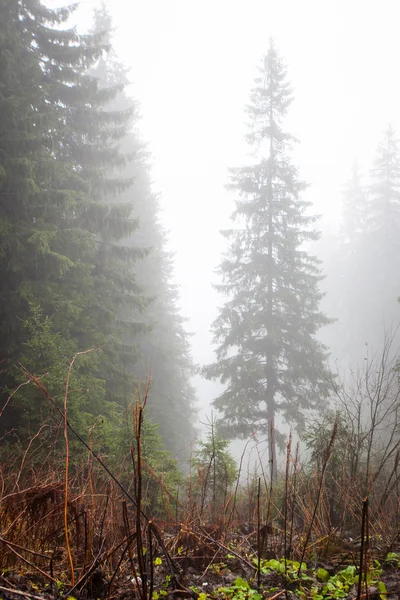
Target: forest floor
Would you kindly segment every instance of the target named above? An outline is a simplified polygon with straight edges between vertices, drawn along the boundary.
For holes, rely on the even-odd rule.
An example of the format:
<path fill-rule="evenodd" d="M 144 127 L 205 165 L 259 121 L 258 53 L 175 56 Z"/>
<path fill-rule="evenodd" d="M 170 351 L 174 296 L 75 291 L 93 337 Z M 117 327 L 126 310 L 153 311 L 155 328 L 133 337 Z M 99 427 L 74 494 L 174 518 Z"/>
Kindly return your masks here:
<path fill-rule="evenodd" d="M 226 541 L 226 545 L 216 545 L 214 554 L 210 559 L 210 544 L 191 546 L 179 546 L 170 560 L 155 548 L 152 558 L 152 569 L 147 559 L 148 582 L 145 586 L 138 575 L 134 576 L 136 557 L 115 567 L 114 576 L 110 570 L 96 569 L 79 589 L 71 590 L 67 575 L 67 567 L 58 580 L 51 581 L 36 571 L 14 567 L 0 571 L 0 600 L 50 600 L 95 599 L 126 600 L 134 598 L 160 600 L 164 598 L 193 598 L 199 600 L 279 600 L 339 600 L 343 599 L 400 600 L 400 547 L 384 554 L 369 549 L 363 568 L 362 587 L 358 586 L 360 553 L 346 548 L 323 559 L 308 555 L 309 563 L 304 561 L 300 570 L 300 562 L 278 558 L 262 558 L 259 562 L 250 544 L 247 551 L 236 552 L 233 544 Z"/>

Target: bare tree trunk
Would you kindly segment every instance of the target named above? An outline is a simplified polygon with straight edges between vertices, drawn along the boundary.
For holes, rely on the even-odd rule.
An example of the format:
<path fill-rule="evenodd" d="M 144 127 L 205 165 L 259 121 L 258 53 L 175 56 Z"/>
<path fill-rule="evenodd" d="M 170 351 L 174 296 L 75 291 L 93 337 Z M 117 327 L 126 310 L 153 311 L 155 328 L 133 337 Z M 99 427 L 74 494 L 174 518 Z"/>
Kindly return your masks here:
<path fill-rule="evenodd" d="M 268 319 L 267 332 L 266 370 L 267 378 L 266 403 L 267 407 L 268 443 L 269 467 L 271 481 L 277 478 L 276 448 L 275 435 L 275 407 L 274 403 L 275 389 L 275 377 L 273 361 L 273 354 L 271 350 L 271 343 L 268 338 L 271 333 L 273 322 L 273 272 L 274 268 L 273 249 L 273 245 L 272 241 L 274 228 L 273 217 L 273 200 L 272 169 L 274 158 L 274 151 L 272 133 L 270 137 L 269 158 L 269 165 L 267 195 L 268 209 L 268 257 L 267 290 L 267 315 Z M 269 119 L 271 126 L 273 121 L 273 108 L 271 102 Z"/>

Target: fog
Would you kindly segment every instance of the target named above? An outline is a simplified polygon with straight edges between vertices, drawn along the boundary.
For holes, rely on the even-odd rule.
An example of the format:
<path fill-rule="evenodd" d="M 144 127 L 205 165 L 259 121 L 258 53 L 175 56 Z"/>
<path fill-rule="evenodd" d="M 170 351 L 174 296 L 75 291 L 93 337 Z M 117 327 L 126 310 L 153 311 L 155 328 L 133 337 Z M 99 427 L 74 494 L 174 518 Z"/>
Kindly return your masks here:
<path fill-rule="evenodd" d="M 109 2 L 115 28 L 114 46 L 125 64 L 130 67 L 131 94 L 141 102 L 141 132 L 152 154 L 154 188 L 160 192 L 165 225 L 169 232 L 169 245 L 175 256 L 175 278 L 180 286 L 182 313 L 188 319 L 187 329 L 193 333 L 192 344 L 194 361 L 201 365 L 213 361 L 210 327 L 221 300 L 211 286 L 217 280 L 214 271 L 225 245 L 218 231 L 228 225 L 234 197 L 225 190 L 229 167 L 242 165 L 248 152 L 244 139 L 246 128 L 244 109 L 260 57 L 265 53 L 272 35 L 287 65 L 295 99 L 288 116 L 288 130 L 299 139 L 294 156 L 302 178 L 311 185 L 305 194 L 322 218 L 320 225 L 326 232 L 335 227 L 340 206 L 342 189 L 355 159 L 367 168 L 371 162 L 377 142 L 388 123 L 399 125 L 400 86 L 396 74 L 400 45 L 396 29 L 400 10 L 396 2 L 351 1 L 321 2 L 317 0 L 300 3 L 295 1 L 206 2 L 149 0 L 128 5 L 121 0 Z M 202 413 L 209 412 L 209 404 L 215 395 L 216 385 L 198 377 L 195 384 Z M 101 2 L 82 2 L 78 21 L 82 29 L 90 20 L 90 12 Z"/>
<path fill-rule="evenodd" d="M 294 95 L 287 122 L 287 129 L 300 140 L 294 151 L 294 161 L 309 187 L 305 194 L 313 203 L 313 211 L 321 215 L 319 226 L 325 236 L 336 229 L 344 183 L 349 177 L 355 159 L 365 171 L 369 168 L 379 139 L 389 122 L 399 131 L 400 88 L 396 74 L 400 45 L 397 26 L 400 10 L 396 1 L 376 2 L 359 0 L 327 2 L 313 1 L 232 1 L 150 0 L 128 4 L 120 0 L 108 2 L 115 28 L 113 43 L 120 58 L 130 69 L 130 94 L 139 101 L 142 115 L 140 131 L 152 155 L 153 187 L 160 195 L 164 225 L 169 232 L 169 248 L 174 254 L 174 277 L 180 288 L 182 314 L 187 318 L 186 329 L 192 333 L 192 352 L 195 363 L 201 366 L 214 360 L 210 327 L 222 302 L 212 286 L 218 280 L 215 271 L 225 246 L 219 231 L 228 225 L 234 197 L 224 189 L 228 179 L 228 168 L 244 164 L 248 158 L 248 148 L 245 142 L 246 120 L 244 110 L 260 58 L 266 52 L 271 35 L 286 64 Z M 200 420 L 210 413 L 210 403 L 221 388 L 197 375 L 195 382 Z M 102 2 L 83 0 L 73 18 L 82 32 L 90 26 L 92 11 Z M 63 5 L 59 0 L 48 0 L 49 7 Z"/>
<path fill-rule="evenodd" d="M 319 597 L 348 594 L 399 597 L 400 549 L 398 531 L 400 495 L 400 53 L 398 0 L 376 2 L 361 0 L 201 0 L 84 0 L 68 7 L 63 0 L 0 0 L 0 522 L 2 592 L 40 599 L 29 592 L 114 598 L 135 594 L 143 600 L 170 594 L 203 598 Z M 21 561 L 34 571 L 15 577 Z"/>

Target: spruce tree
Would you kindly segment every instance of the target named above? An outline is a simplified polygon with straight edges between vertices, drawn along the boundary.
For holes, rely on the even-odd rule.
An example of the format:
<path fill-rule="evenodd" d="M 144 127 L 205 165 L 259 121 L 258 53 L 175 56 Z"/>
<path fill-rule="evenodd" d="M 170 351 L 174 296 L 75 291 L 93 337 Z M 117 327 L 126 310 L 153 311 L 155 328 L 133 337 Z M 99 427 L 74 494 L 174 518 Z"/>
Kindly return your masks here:
<path fill-rule="evenodd" d="M 365 245 L 366 241 L 368 216 L 368 196 L 367 187 L 363 182 L 359 166 L 354 162 L 350 178 L 344 187 L 341 218 L 339 224 L 338 232 L 325 239 L 325 248 L 323 252 L 324 266 L 328 276 L 321 286 L 327 293 L 322 302 L 323 309 L 335 319 L 334 323 L 324 330 L 321 337 L 331 350 L 333 360 L 342 367 L 361 365 L 365 355 L 365 344 L 367 340 L 368 310 L 368 301 L 370 281 L 369 262 L 367 258 Z"/>
<path fill-rule="evenodd" d="M 386 326 L 390 326 L 393 319 L 398 319 L 398 308 L 396 300 L 400 293 L 400 286 L 398 280 L 400 269 L 400 155 L 399 144 L 393 128 L 389 125 L 377 150 L 377 154 L 371 172 L 371 182 L 369 190 L 369 205 L 367 226 L 368 232 L 365 251 L 369 260 L 370 276 L 370 290 L 372 290 L 374 319 L 377 326 L 377 320 L 386 321 Z"/>
<path fill-rule="evenodd" d="M 193 415 L 194 392 L 189 380 L 193 370 L 188 339 L 177 305 L 179 298 L 177 288 L 171 283 L 173 266 L 171 257 L 165 249 L 166 236 L 159 219 L 160 210 L 158 198 L 152 190 L 150 166 L 148 153 L 138 131 L 139 113 L 137 103 L 122 89 L 113 99 L 110 105 L 113 111 L 131 110 L 133 117 L 130 129 L 121 140 L 121 147 L 127 159 L 121 170 L 121 175 L 132 182 L 118 197 L 108 194 L 105 200 L 112 205 L 118 202 L 132 205 L 132 217 L 137 225 L 130 233 L 119 241 L 120 252 L 123 248 L 140 256 L 139 260 L 132 262 L 128 265 L 135 277 L 143 298 L 140 311 L 133 304 L 130 310 L 125 306 L 118 314 L 123 326 L 125 348 L 134 348 L 134 353 L 127 353 L 128 360 L 125 366 L 139 382 L 151 375 L 152 381 L 147 405 L 150 418 L 157 423 L 166 447 L 174 453 L 181 453 L 193 435 Z M 99 80 L 100 86 L 124 86 L 128 81 L 128 73 L 112 49 L 112 23 L 105 5 L 95 11 L 93 33 L 106 32 L 106 44 L 111 44 L 111 51 L 105 53 L 90 73 Z"/>
<path fill-rule="evenodd" d="M 400 153 L 393 127 L 388 127 L 378 148 L 367 185 L 362 185 L 358 172 L 354 171 L 353 176 L 345 192 L 342 217 L 338 243 L 330 261 L 328 280 L 331 279 L 327 296 L 331 309 L 336 305 L 336 312 L 332 313 L 338 320 L 331 333 L 333 351 L 346 367 L 354 367 L 362 365 L 365 359 L 381 351 L 390 328 L 397 326 L 400 314 L 396 300 L 400 293 L 398 278 L 400 266 Z"/>
<path fill-rule="evenodd" d="M 74 60 L 64 42 L 67 36 L 75 40 L 74 32 L 58 32 L 48 25 L 59 26 L 68 18 L 68 10 L 49 11 L 38 1 L 23 2 L 8 0 L 0 5 L 0 108 L 2 117 L 0 121 L 0 220 L 2 233 L 0 243 L 0 317 L 1 325 L 0 358 L 2 366 L 1 377 L 1 406 L 6 401 L 9 391 L 15 387 L 20 377 L 15 365 L 21 360 L 35 336 L 31 326 L 41 312 L 52 319 L 54 330 L 46 329 L 49 335 L 61 334 L 64 339 L 71 339 L 69 325 L 80 309 L 83 299 L 82 290 L 64 284 L 68 278 L 75 277 L 82 282 L 87 273 L 79 260 L 86 256 L 90 243 L 90 236 L 79 228 L 71 226 L 81 204 L 84 185 L 70 164 L 59 161 L 59 153 L 65 127 L 65 105 L 52 101 L 55 85 L 49 80 L 48 69 L 58 69 L 60 76 L 72 83 L 70 62 Z M 2 425 L 15 427 L 21 423 L 21 413 L 35 414 L 35 404 L 22 402 L 20 407 L 9 405 Z M 76 60 L 90 59 L 92 49 L 75 48 Z M 78 344 L 72 343 L 69 348 L 73 353 L 78 350 Z M 43 366 L 42 355 L 37 360 Z"/>
<path fill-rule="evenodd" d="M 351 176 L 345 187 L 343 198 L 343 204 L 341 226 L 342 243 L 348 245 L 350 254 L 358 243 L 366 228 L 367 214 L 367 192 L 362 181 L 362 177 L 358 163 L 354 162 L 351 173 Z"/>
<path fill-rule="evenodd" d="M 326 350 L 315 338 L 318 329 L 329 321 L 318 309 L 321 296 L 318 287 L 321 277 L 318 261 L 307 252 L 305 243 L 319 236 L 311 227 L 315 219 L 307 214 L 309 203 L 301 197 L 305 187 L 289 157 L 293 138 L 283 130 L 283 122 L 292 100 L 292 93 L 286 78 L 286 70 L 272 41 L 268 53 L 263 59 L 247 111 L 250 121 L 248 139 L 254 158 L 253 164 L 232 170 L 230 188 L 236 195 L 236 208 L 232 216 L 236 227 L 223 233 L 229 241 L 229 247 L 219 269 L 222 281 L 217 287 L 227 299 L 213 325 L 214 338 L 218 345 L 216 363 L 205 368 L 208 378 L 218 378 L 227 388 L 213 403 L 223 415 L 222 430 L 232 436 L 246 436 L 258 430 L 268 433 L 269 459 L 271 478 L 277 476 L 276 443 L 281 437 L 276 428 L 276 415 L 280 415 L 288 422 L 303 425 L 305 411 L 322 403 L 327 390 L 329 375 L 325 364 Z"/>
<path fill-rule="evenodd" d="M 111 121 L 113 136 L 110 140 L 112 153 L 118 159 L 113 165 L 110 161 L 103 169 L 104 183 L 100 195 L 102 207 L 107 217 L 96 231 L 98 247 L 96 273 L 106 284 L 104 290 L 104 299 L 98 298 L 98 309 L 102 310 L 107 304 L 114 324 L 113 342 L 105 347 L 106 361 L 105 375 L 108 399 L 117 402 L 121 407 L 126 407 L 134 396 L 137 380 L 133 375 L 132 371 L 138 355 L 137 336 L 144 327 L 142 314 L 148 301 L 145 292 L 137 280 L 137 264 L 145 255 L 147 250 L 132 242 L 132 238 L 138 227 L 139 221 L 133 214 L 137 198 L 134 171 L 135 156 L 137 149 L 127 143 L 137 125 L 138 115 L 136 104 L 126 95 L 125 88 L 128 83 L 126 71 L 117 58 L 112 46 L 112 22 L 104 4 L 100 9 L 95 10 L 92 34 L 95 38 L 100 37 L 105 47 L 98 61 L 91 67 L 89 74 L 96 82 L 100 90 L 107 93 L 114 91 L 106 103 L 107 114 L 114 117 Z M 101 137 L 98 141 L 101 148 Z"/>
<path fill-rule="evenodd" d="M 154 421 L 159 424 L 162 437 L 167 448 L 182 460 L 187 458 L 190 442 L 194 436 L 193 420 L 195 411 L 195 393 L 190 380 L 195 371 L 191 356 L 189 336 L 185 329 L 185 322 L 178 309 L 179 296 L 177 286 L 172 283 L 172 258 L 165 249 L 166 235 L 159 221 L 159 207 L 157 199 L 148 187 L 148 193 L 142 196 L 142 201 L 136 206 L 140 222 L 136 243 L 150 244 L 149 254 L 138 264 L 137 276 L 139 281 L 151 298 L 143 317 L 149 330 L 139 335 L 139 349 L 140 355 L 135 371 L 139 377 L 143 377 L 143 373 L 151 373 L 152 381 L 148 403 L 149 413 Z"/>
<path fill-rule="evenodd" d="M 13 365 L 25 358 L 36 372 L 58 370 L 61 356 L 49 351 L 36 360 L 32 353 L 38 336 L 32 326 L 45 327 L 46 336 L 60 336 L 71 353 L 92 348 L 99 348 L 83 361 L 82 382 L 75 387 L 77 417 L 87 413 L 96 418 L 99 414 L 112 413 L 115 387 L 112 375 L 116 370 L 112 360 L 117 353 L 122 335 L 117 313 L 121 305 L 140 304 L 140 294 L 132 273 L 124 265 L 137 254 L 134 250 L 119 249 L 116 241 L 131 233 L 135 225 L 129 218 L 131 206 L 111 206 L 104 201 L 105 194 L 123 189 L 130 183 L 114 173 L 125 161 L 117 142 L 124 136 L 131 117 L 131 110 L 111 111 L 107 106 L 122 86 L 114 86 L 102 89 L 88 71 L 105 52 L 98 35 L 79 36 L 65 25 L 70 15 L 69 9 L 49 10 L 38 0 L 3 2 L 0 22 L 1 66 L 1 108 L 8 118 L 1 122 L 0 141 L 1 173 L 0 191 L 2 214 L 0 313 L 3 330 L 0 353 L 3 367 L 2 395 L 4 399 L 21 378 Z M 15 413 L 8 412 L 12 426 L 20 425 L 21 416 L 36 418 L 39 398 L 29 396 L 29 411 L 24 394 Z M 64 356 L 65 370 L 71 356 Z"/>

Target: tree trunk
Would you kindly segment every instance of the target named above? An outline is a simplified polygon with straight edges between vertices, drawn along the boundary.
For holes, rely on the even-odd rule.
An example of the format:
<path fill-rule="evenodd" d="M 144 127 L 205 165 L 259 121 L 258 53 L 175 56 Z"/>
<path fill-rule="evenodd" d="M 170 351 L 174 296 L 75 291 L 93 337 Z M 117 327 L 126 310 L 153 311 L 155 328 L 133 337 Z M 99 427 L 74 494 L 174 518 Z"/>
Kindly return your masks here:
<path fill-rule="evenodd" d="M 269 162 L 267 194 L 268 212 L 268 262 L 267 266 L 268 270 L 267 277 L 267 315 L 268 319 L 266 347 L 266 363 L 267 385 L 266 394 L 267 416 L 268 438 L 268 451 L 270 476 L 272 482 L 277 476 L 276 450 L 275 433 L 275 407 L 274 403 L 275 389 L 275 376 L 273 362 L 273 354 L 271 350 L 271 343 L 268 338 L 271 334 L 273 319 L 273 271 L 274 267 L 272 238 L 274 229 L 273 218 L 273 187 L 272 185 L 274 153 L 272 134 L 270 137 Z M 273 121 L 272 102 L 271 103 L 269 119 L 270 117 L 270 126 Z"/>
<path fill-rule="evenodd" d="M 275 418 L 274 401 L 273 392 L 270 396 L 268 389 L 269 385 L 268 383 L 267 392 L 267 416 L 268 438 L 268 454 L 269 470 L 271 481 L 275 480 L 277 477 L 277 458 L 276 453 L 275 430 Z"/>

